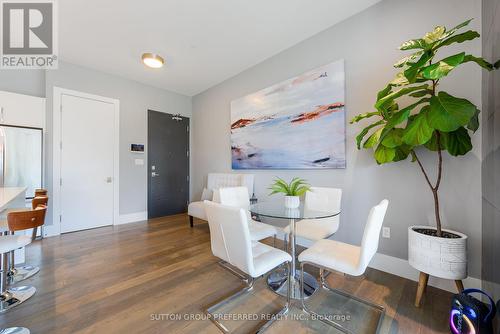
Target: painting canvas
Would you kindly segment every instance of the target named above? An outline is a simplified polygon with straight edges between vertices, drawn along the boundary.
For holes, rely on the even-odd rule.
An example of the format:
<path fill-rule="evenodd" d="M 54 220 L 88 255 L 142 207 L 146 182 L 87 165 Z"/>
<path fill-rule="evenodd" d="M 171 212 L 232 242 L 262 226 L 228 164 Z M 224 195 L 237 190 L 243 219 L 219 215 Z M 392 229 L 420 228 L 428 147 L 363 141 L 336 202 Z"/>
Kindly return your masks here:
<path fill-rule="evenodd" d="M 344 108 L 345 88 L 344 61 L 340 60 L 321 67 L 231 102 L 231 148 L 233 169 L 312 169 L 345 168 L 345 112 Z"/>

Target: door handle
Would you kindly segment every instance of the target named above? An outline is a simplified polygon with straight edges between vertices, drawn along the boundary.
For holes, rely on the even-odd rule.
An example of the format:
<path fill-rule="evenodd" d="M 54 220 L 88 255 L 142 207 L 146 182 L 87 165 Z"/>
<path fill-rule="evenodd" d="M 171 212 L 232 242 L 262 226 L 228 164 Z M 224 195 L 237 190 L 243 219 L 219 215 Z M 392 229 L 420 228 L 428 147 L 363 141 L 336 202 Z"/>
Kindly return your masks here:
<path fill-rule="evenodd" d="M 106 179 L 106 183 L 112 183 L 112 177 L 107 177 Z"/>
<path fill-rule="evenodd" d="M 155 172 L 152 172 L 151 175 L 152 177 L 156 177 L 160 175 L 159 174 Z"/>

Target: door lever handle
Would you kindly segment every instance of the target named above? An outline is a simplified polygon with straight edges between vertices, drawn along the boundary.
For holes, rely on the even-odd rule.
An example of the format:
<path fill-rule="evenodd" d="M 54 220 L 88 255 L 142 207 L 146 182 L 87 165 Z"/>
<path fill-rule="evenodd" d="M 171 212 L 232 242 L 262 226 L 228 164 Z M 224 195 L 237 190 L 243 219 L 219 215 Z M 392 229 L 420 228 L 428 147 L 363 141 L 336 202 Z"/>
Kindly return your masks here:
<path fill-rule="evenodd" d="M 106 183 L 112 183 L 112 177 L 107 177 L 106 179 Z"/>
<path fill-rule="evenodd" d="M 156 177 L 160 175 L 159 174 L 155 172 L 152 172 L 151 175 L 152 177 Z"/>

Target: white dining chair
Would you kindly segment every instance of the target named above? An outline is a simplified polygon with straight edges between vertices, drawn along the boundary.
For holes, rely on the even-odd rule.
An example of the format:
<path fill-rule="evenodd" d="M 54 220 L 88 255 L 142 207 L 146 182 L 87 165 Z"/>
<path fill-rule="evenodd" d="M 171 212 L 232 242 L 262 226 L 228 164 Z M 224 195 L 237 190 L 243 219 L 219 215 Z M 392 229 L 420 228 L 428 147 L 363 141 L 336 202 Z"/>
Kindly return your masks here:
<path fill-rule="evenodd" d="M 309 210 L 323 212 L 340 211 L 341 205 L 342 190 L 337 188 L 317 187 L 311 187 L 310 191 L 306 191 L 305 198 L 304 209 Z M 318 219 L 306 219 L 296 222 L 296 237 L 304 238 L 312 241 L 316 241 L 327 238 L 336 233 L 339 227 L 339 214 L 333 217 Z M 289 226 L 283 230 L 287 233 L 289 232 Z"/>
<path fill-rule="evenodd" d="M 328 286 L 325 279 L 324 271 L 335 271 L 347 274 L 353 276 L 359 276 L 363 275 L 370 262 L 376 253 L 378 248 L 380 233 L 389 201 L 385 199 L 370 210 L 365 227 L 363 236 L 361 246 L 357 246 L 337 241 L 327 239 L 319 240 L 312 246 L 300 254 L 298 259 L 301 265 L 301 284 L 303 284 L 304 267 L 308 265 L 316 267 L 320 269 L 320 282 L 322 287 L 327 290 L 336 292 L 370 306 L 384 312 L 383 307 L 369 302 L 348 294 L 339 290 L 333 289 Z M 350 333 L 342 325 L 325 317 L 319 317 L 340 330 Z M 317 315 L 316 313 L 309 310 L 306 305 L 304 296 L 302 292 L 301 298 L 303 310 L 308 313 Z"/>
<path fill-rule="evenodd" d="M 283 251 L 256 241 L 253 241 L 250 234 L 247 211 L 243 209 L 224 205 L 208 201 L 205 201 L 205 208 L 208 220 L 210 232 L 211 248 L 213 255 L 237 268 L 250 277 L 245 288 L 233 295 L 214 305 L 210 306 L 207 310 L 211 320 L 221 329 L 225 332 L 229 331 L 217 318 L 213 316 L 213 311 L 225 304 L 246 293 L 253 288 L 255 278 L 262 276 L 277 267 L 283 264 L 287 264 L 290 271 L 291 256 L 287 253 Z M 287 297 L 287 301 L 285 306 L 278 314 L 279 316 L 286 313 L 290 304 L 290 292 Z M 267 328 L 270 323 L 267 323 L 262 329 Z M 280 317 L 271 317 L 275 319 Z M 288 291 L 292 288 L 289 286 Z"/>
<path fill-rule="evenodd" d="M 282 229 L 260 222 L 253 219 L 249 210 L 250 208 L 250 198 L 246 187 L 226 187 L 217 189 L 215 197 L 219 203 L 228 206 L 235 207 L 244 209 L 247 215 L 251 239 L 257 241 L 270 237 L 274 237 L 284 235 Z"/>

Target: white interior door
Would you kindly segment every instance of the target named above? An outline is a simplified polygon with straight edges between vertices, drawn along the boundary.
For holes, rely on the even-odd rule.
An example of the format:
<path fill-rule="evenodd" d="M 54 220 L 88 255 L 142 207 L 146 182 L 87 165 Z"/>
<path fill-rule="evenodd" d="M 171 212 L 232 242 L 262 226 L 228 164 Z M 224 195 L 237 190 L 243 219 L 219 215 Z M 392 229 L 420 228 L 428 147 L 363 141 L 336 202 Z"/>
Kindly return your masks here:
<path fill-rule="evenodd" d="M 114 191 L 113 182 L 115 182 L 114 168 L 115 126 L 115 106 L 111 103 L 94 99 L 62 94 L 61 99 L 61 170 L 60 195 L 61 233 L 68 232 L 104 226 L 113 224 L 114 210 Z"/>

